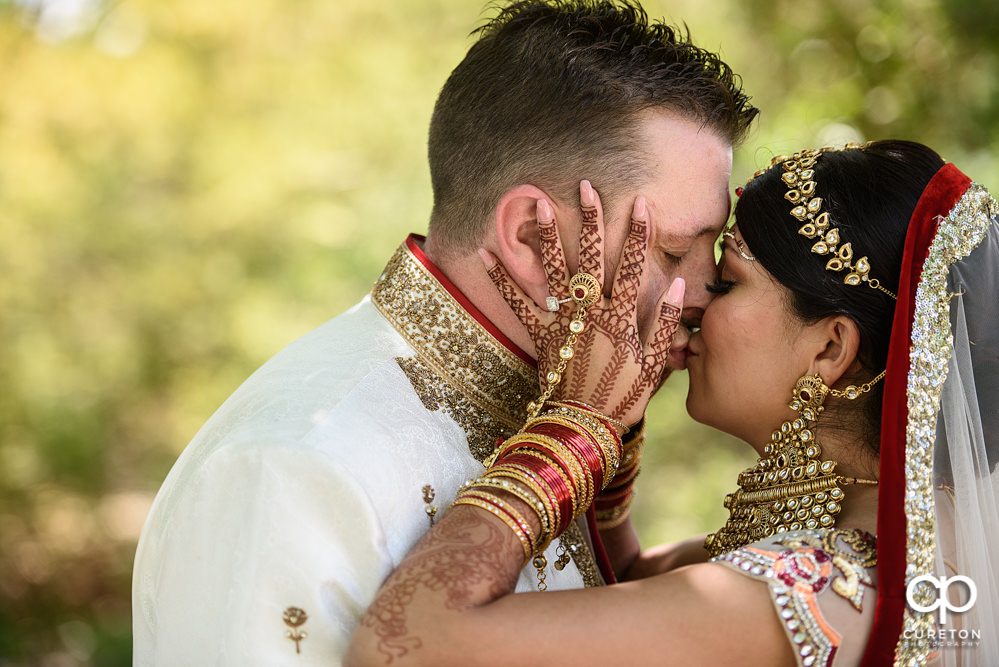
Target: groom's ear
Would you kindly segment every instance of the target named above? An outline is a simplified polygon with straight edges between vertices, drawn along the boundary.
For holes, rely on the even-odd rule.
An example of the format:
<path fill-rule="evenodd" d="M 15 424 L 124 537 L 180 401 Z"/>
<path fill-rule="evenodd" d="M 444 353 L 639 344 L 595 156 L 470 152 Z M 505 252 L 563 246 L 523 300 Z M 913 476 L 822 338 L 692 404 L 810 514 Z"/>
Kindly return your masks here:
<path fill-rule="evenodd" d="M 826 384 L 831 386 L 845 375 L 858 370 L 859 366 L 857 359 L 860 341 L 859 329 L 853 320 L 843 315 L 836 315 L 826 318 L 817 324 L 819 337 L 813 372 L 818 372 Z"/>
<path fill-rule="evenodd" d="M 509 189 L 501 196 L 495 210 L 495 229 L 497 236 L 498 258 L 512 279 L 537 303 L 543 303 L 548 295 L 547 281 L 540 249 L 540 238 L 537 219 L 537 202 L 541 199 L 552 200 L 543 190 L 532 185 L 522 184 Z"/>

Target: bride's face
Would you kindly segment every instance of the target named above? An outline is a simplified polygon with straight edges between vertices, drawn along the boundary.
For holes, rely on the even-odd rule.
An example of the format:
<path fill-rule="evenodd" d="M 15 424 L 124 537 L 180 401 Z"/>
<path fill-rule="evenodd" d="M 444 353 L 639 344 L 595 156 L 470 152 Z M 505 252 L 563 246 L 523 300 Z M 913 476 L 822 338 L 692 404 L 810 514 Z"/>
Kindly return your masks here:
<path fill-rule="evenodd" d="M 689 390 L 686 409 L 694 419 L 745 440 L 759 449 L 768 441 L 773 430 L 794 414 L 787 406 L 795 382 L 808 369 L 810 360 L 806 352 L 807 327 L 788 313 L 787 301 L 789 292 L 755 261 L 745 258 L 753 254 L 741 238 L 738 229 L 733 228 L 734 238 L 724 237 L 723 251 L 719 266 L 720 281 L 711 289 L 718 294 L 705 310 L 700 330 L 691 337 L 688 350 Z"/>

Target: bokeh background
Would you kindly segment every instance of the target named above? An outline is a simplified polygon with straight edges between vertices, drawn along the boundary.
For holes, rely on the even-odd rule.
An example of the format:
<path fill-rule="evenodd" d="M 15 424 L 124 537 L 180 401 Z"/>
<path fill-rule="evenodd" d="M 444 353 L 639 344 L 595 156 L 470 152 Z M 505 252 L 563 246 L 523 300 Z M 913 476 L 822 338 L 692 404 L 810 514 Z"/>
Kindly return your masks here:
<path fill-rule="evenodd" d="M 0 0 L 0 666 L 130 665 L 130 579 L 136 539 L 155 492 L 175 458 L 201 424 L 246 376 L 284 345 L 359 300 L 407 231 L 424 231 L 430 208 L 425 136 L 435 94 L 470 43 L 467 35 L 484 17 L 481 0 Z M 721 51 L 764 113 L 736 160 L 736 184 L 777 154 L 801 147 L 889 137 L 923 140 L 995 192 L 999 187 L 999 3 L 984 0 L 648 0 L 649 13 L 687 24 L 700 45 Z M 747 447 L 692 423 L 681 408 L 686 379 L 680 374 L 651 406 L 651 439 L 635 516 L 646 542 L 673 540 L 715 528 L 724 520 L 721 498 L 750 459 Z"/>

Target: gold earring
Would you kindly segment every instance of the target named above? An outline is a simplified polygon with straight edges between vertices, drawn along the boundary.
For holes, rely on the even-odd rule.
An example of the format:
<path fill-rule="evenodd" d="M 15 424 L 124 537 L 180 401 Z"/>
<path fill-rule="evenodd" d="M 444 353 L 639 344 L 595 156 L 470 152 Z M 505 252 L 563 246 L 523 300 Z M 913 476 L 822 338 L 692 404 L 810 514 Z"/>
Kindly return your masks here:
<path fill-rule="evenodd" d="M 798 413 L 798 417 L 782 424 L 772 435 L 756 465 L 739 474 L 739 490 L 726 497 L 724 505 L 730 510 L 730 517 L 723 528 L 706 539 L 705 547 L 712 557 L 782 532 L 805 529 L 826 529 L 834 527 L 836 515 L 841 511 L 844 493 L 840 486 L 851 484 L 878 484 L 875 480 L 848 478 L 835 474 L 836 461 L 820 460 L 822 450 L 811 428 L 823 412 L 826 396 L 831 395 L 852 400 L 871 389 L 883 374 L 859 387 L 851 385 L 844 390 L 830 390 L 818 374 L 802 376 L 796 383 L 788 406 Z"/>

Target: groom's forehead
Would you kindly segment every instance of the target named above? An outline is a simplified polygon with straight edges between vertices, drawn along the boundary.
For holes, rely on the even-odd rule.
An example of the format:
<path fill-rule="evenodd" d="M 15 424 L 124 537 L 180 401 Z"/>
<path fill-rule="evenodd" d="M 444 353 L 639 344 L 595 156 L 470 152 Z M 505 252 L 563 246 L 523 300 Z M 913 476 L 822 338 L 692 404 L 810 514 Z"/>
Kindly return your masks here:
<path fill-rule="evenodd" d="M 721 235 L 724 221 L 705 223 L 684 224 L 673 221 L 664 221 L 657 229 L 657 235 L 661 243 L 672 246 L 683 246 L 708 236 L 713 240 Z"/>

